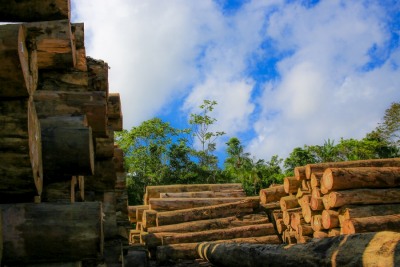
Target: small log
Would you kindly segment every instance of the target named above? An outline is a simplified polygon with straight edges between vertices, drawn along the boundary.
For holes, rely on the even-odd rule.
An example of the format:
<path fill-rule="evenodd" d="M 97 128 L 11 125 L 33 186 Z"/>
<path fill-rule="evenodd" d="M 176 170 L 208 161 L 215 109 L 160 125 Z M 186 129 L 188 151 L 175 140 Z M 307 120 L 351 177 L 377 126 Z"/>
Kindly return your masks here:
<path fill-rule="evenodd" d="M 171 185 L 151 186 L 147 186 L 145 195 L 144 204 L 148 204 L 148 200 L 151 198 L 160 198 L 160 193 L 168 193 L 185 192 L 208 191 L 234 190 L 238 190 L 243 189 L 241 183 L 234 183 L 232 184 L 185 184 Z"/>
<path fill-rule="evenodd" d="M 332 228 L 334 229 L 329 229 L 328 233 L 328 237 L 335 237 L 341 235 L 340 228 Z"/>
<path fill-rule="evenodd" d="M 255 204 L 259 204 L 259 198 L 257 195 L 256 197 L 234 198 L 155 198 L 149 199 L 149 203 L 150 209 L 158 211 L 167 211 L 187 209 L 199 207 L 209 206 L 227 203 L 231 203 L 236 202 L 242 200 L 248 200 L 254 202 Z"/>
<path fill-rule="evenodd" d="M 289 247 L 283 245 L 231 244 L 224 244 L 218 243 L 214 244 L 210 242 L 203 244 L 205 248 L 200 255 L 214 265 L 222 267 L 229 266 L 255 267 L 264 266 L 282 266 L 283 263 L 286 266 L 350 266 L 396 266 L 400 265 L 400 252 L 396 247 L 400 239 L 400 233 L 386 232 L 359 234 L 322 239 L 317 242 L 311 242 L 304 244 L 293 245 Z M 382 247 L 385 247 L 385 253 L 382 253 Z"/>
<path fill-rule="evenodd" d="M 292 193 L 296 193 L 298 189 L 301 185 L 302 184 L 301 180 L 298 180 L 294 177 L 285 177 L 284 180 L 284 187 L 285 193 L 289 194 Z"/>
<path fill-rule="evenodd" d="M 322 211 L 322 224 L 325 229 L 330 229 L 339 227 L 340 225 L 339 223 L 338 212 L 334 210 L 326 210 Z"/>
<path fill-rule="evenodd" d="M 70 0 L 35 0 L 25 1 L 11 0 L 1 1 L 0 16 L 0 21 L 5 22 L 22 22 L 45 21 L 65 19 L 70 19 Z"/>
<path fill-rule="evenodd" d="M 233 216 L 233 215 L 248 214 L 252 213 L 254 208 L 256 208 L 253 201 L 246 200 L 242 200 L 242 201 L 231 203 L 195 208 L 175 211 L 157 212 L 157 226 L 165 225 L 198 220 L 202 220 L 218 218 Z"/>
<path fill-rule="evenodd" d="M 164 232 L 177 233 L 194 232 L 205 231 L 209 230 L 222 229 L 252 225 L 269 223 L 268 216 L 261 214 L 248 214 L 250 215 L 238 216 L 232 216 L 224 218 L 219 218 L 207 220 L 201 220 L 175 224 L 156 227 L 151 227 L 147 228 L 147 233 L 155 233 Z"/>
<path fill-rule="evenodd" d="M 310 206 L 311 205 L 303 205 L 302 208 L 302 213 L 304 220 L 306 223 L 310 223 L 313 215 L 316 215 L 320 213 L 317 211 L 313 211 Z"/>
<path fill-rule="evenodd" d="M 314 231 L 317 232 L 322 230 L 322 215 L 316 215 L 312 216 L 311 222 L 311 226 Z"/>
<path fill-rule="evenodd" d="M 313 172 L 311 175 L 311 181 L 310 179 L 311 186 L 312 188 L 319 187 L 320 187 L 320 182 L 323 175 L 323 173 L 319 172 Z"/>
<path fill-rule="evenodd" d="M 134 206 L 128 206 L 128 214 L 130 222 L 133 223 L 137 222 L 136 213 L 136 209 L 144 207 L 148 208 L 150 206 L 146 205 L 138 205 Z"/>
<path fill-rule="evenodd" d="M 394 214 L 400 214 L 400 204 L 386 204 L 382 205 L 362 205 L 356 206 L 354 205 L 341 207 L 339 211 L 339 215 L 342 215 L 344 220 L 348 220 L 352 218 L 359 218 L 373 216 L 380 216 Z"/>
<path fill-rule="evenodd" d="M 157 217 L 157 212 L 153 210 L 151 210 L 147 209 L 143 211 L 142 220 L 142 227 L 145 231 L 149 231 L 147 230 L 152 227 L 156 227 L 157 223 L 156 221 Z"/>
<path fill-rule="evenodd" d="M 292 213 L 291 214 L 290 225 L 292 229 L 294 229 L 297 233 L 299 225 L 305 223 L 304 219 L 301 212 L 294 212 Z"/>
<path fill-rule="evenodd" d="M 136 218 L 137 222 L 143 222 L 142 218 L 143 216 L 144 211 L 150 209 L 150 206 L 148 205 L 140 207 L 138 207 L 136 209 Z"/>
<path fill-rule="evenodd" d="M 272 187 L 260 190 L 260 200 L 262 204 L 266 204 L 271 202 L 275 202 L 280 200 L 280 198 L 286 196 L 287 194 L 284 189 L 284 185 L 279 185 L 281 186 Z"/>
<path fill-rule="evenodd" d="M 303 191 L 310 191 L 311 189 L 311 185 L 310 180 L 302 180 L 301 183 L 301 187 Z"/>
<path fill-rule="evenodd" d="M 7 25 L 0 25 L 0 41 L 1 45 L 0 50 L 0 58 L 1 62 L 0 67 L 0 82 L 1 86 L 0 93 L 0 97 L 28 97 L 36 90 L 38 73 L 35 58 L 30 58 L 36 56 L 36 51 L 32 51 L 33 48 L 27 49 L 26 44 L 26 29 L 23 25 L 17 24 L 9 24 Z"/>
<path fill-rule="evenodd" d="M 3 255 L 2 264 L 14 266 L 19 264 L 24 266 L 28 263 L 39 263 L 45 261 L 53 262 L 62 261 L 78 261 L 82 259 L 97 259 L 98 255 L 102 254 L 103 246 L 102 223 L 102 216 L 101 203 L 97 202 L 81 202 L 83 203 L 66 204 L 44 203 L 38 204 L 30 203 L 6 205 L 1 205 L 3 230 Z"/>
<path fill-rule="evenodd" d="M 328 236 L 328 232 L 326 231 L 316 231 L 314 232 L 313 233 L 313 238 L 321 239 L 322 238 L 327 238 Z"/>
<path fill-rule="evenodd" d="M 76 62 L 75 45 L 73 41 L 73 36 L 71 30 L 71 25 L 69 20 L 58 20 L 56 21 L 44 21 L 28 23 L 25 24 L 28 34 L 28 39 L 35 40 L 37 49 L 37 64 L 39 69 L 62 69 L 74 67 Z"/>
<path fill-rule="evenodd" d="M 349 234 L 369 232 L 391 231 L 400 232 L 400 214 L 390 214 L 392 215 L 374 216 L 359 218 L 353 218 L 346 220 L 342 223 L 341 227 L 343 234 Z"/>
<path fill-rule="evenodd" d="M 287 227 L 283 221 L 283 219 L 278 219 L 278 221 L 277 219 L 275 223 L 276 225 L 277 231 L 280 235 L 281 234 L 287 229 Z"/>
<path fill-rule="evenodd" d="M 114 155 L 113 159 L 115 167 L 115 170 L 118 172 L 125 172 L 124 161 L 124 154 L 123 150 L 116 145 L 114 143 Z"/>
<path fill-rule="evenodd" d="M 379 159 L 359 160 L 355 161 L 335 162 L 331 162 L 311 164 L 307 164 L 305 167 L 306 176 L 309 180 L 311 177 L 311 172 L 324 172 L 328 168 L 342 168 L 365 167 L 400 167 L 400 158 L 389 158 L 387 159 Z"/>
<path fill-rule="evenodd" d="M 38 90 L 47 91 L 53 91 L 76 92 L 90 92 L 89 84 L 88 73 L 86 72 L 70 68 L 72 69 L 50 70 L 41 70 L 39 75 Z"/>
<path fill-rule="evenodd" d="M 333 192 L 329 193 L 329 208 L 337 208 L 345 205 L 354 204 L 385 204 L 400 203 L 400 188 L 394 188 L 390 189 L 357 189 L 341 191 Z"/>
<path fill-rule="evenodd" d="M 310 201 L 310 208 L 314 211 L 319 211 L 324 209 L 323 199 L 321 197 L 317 197 L 317 198 L 312 197 Z"/>
<path fill-rule="evenodd" d="M 246 196 L 245 191 L 241 190 L 234 191 L 228 192 L 219 192 L 209 191 L 189 192 L 168 193 L 160 193 L 160 198 L 212 198 L 233 197 L 244 197 Z"/>
<path fill-rule="evenodd" d="M 290 229 L 288 229 L 284 231 L 282 237 L 284 243 L 289 244 L 295 244 L 296 242 L 296 237 L 295 239 L 296 232 Z"/>
<path fill-rule="evenodd" d="M 318 198 L 323 196 L 323 194 L 321 192 L 319 187 L 314 187 L 311 192 L 312 197 L 314 198 Z"/>
<path fill-rule="evenodd" d="M 291 214 L 295 212 L 301 212 L 301 208 L 299 208 L 301 207 L 297 208 L 290 209 L 283 211 L 282 218 L 284 222 L 285 225 L 290 226 Z"/>
<path fill-rule="evenodd" d="M 87 190 L 91 190 L 99 192 L 111 191 L 114 190 L 116 181 L 116 172 L 114 168 L 114 163 L 112 159 L 104 159 L 95 161 L 94 174 L 91 176 L 85 176 L 85 187 Z"/>
<path fill-rule="evenodd" d="M 300 206 L 296 197 L 294 196 L 284 196 L 286 197 L 281 197 L 280 202 L 280 206 L 282 211 L 289 210 L 287 209 L 292 209 Z"/>
<path fill-rule="evenodd" d="M 305 194 L 301 197 L 302 198 L 298 200 L 300 207 L 307 206 L 311 205 L 310 204 L 311 199 L 311 195 L 309 194 Z"/>
<path fill-rule="evenodd" d="M 294 175 L 297 180 L 304 180 L 306 179 L 305 166 L 301 166 L 299 167 L 295 167 L 294 170 Z"/>
<path fill-rule="evenodd" d="M 114 156 L 114 131 L 109 130 L 108 133 L 108 137 L 100 137 L 94 138 L 95 143 L 94 148 L 95 146 L 95 153 L 96 159 L 100 159 L 111 158 Z"/>

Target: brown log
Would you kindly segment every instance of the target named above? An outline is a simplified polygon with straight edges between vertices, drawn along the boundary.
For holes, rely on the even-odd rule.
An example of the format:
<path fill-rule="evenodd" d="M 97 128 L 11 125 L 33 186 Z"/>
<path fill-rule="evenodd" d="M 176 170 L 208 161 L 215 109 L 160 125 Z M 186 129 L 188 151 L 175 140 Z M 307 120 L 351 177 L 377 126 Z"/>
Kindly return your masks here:
<path fill-rule="evenodd" d="M 44 21 L 66 19 L 70 19 L 70 0 L 35 0 L 25 1 L 11 0 L 1 1 L 0 16 L 0 21 L 5 22 L 23 22 Z"/>
<path fill-rule="evenodd" d="M 89 92 L 90 90 L 88 77 L 88 73 L 86 72 L 75 69 L 57 70 L 50 69 L 52 70 L 42 70 L 39 75 L 38 90 L 49 91 L 79 92 Z"/>
<path fill-rule="evenodd" d="M 288 229 L 283 232 L 282 238 L 284 242 L 284 243 L 289 244 L 294 244 L 296 243 L 296 239 L 295 237 L 296 233 L 295 231 L 291 229 Z"/>
<path fill-rule="evenodd" d="M 0 193 L 2 203 L 13 202 L 29 202 L 33 201 L 34 196 L 40 196 L 42 192 L 43 182 L 42 151 L 40 125 L 37 117 L 34 103 L 31 98 L 27 99 L 0 101 L 0 119 L 1 123 L 0 132 L 0 148 L 2 152 L 0 155 L 0 177 L 2 177 L 0 185 Z"/>
<path fill-rule="evenodd" d="M 314 211 L 319 211 L 324 209 L 323 199 L 320 197 L 316 198 L 312 197 L 310 201 L 310 208 Z"/>
<path fill-rule="evenodd" d="M 329 229 L 328 233 L 328 237 L 333 237 L 338 236 L 342 233 L 340 233 L 340 228 L 332 228 L 334 229 Z"/>
<path fill-rule="evenodd" d="M 138 207 L 136 209 L 136 218 L 137 222 L 143 222 L 143 219 L 142 219 L 144 211 L 150 209 L 150 206 L 148 205 L 140 207 Z"/>
<path fill-rule="evenodd" d="M 305 222 L 301 212 L 295 212 L 291 213 L 290 225 L 293 230 L 298 231 L 299 224 L 300 225 L 305 223 Z"/>
<path fill-rule="evenodd" d="M 231 203 L 195 208 L 175 211 L 157 212 L 157 226 L 165 225 L 198 220 L 202 220 L 218 218 L 227 217 L 235 215 L 241 215 L 248 214 L 252 213 L 255 206 L 254 201 L 246 200 L 242 200 L 242 201 Z"/>
<path fill-rule="evenodd" d="M 323 196 L 320 190 L 320 188 L 316 187 L 315 186 L 312 190 L 312 193 L 311 191 L 312 198 L 318 198 Z"/>
<path fill-rule="evenodd" d="M 400 214 L 400 204 L 386 204 L 382 205 L 361 205 L 357 206 L 353 205 L 341 207 L 338 214 L 343 216 L 343 220 L 348 220 L 352 218 L 359 218 L 373 216 L 381 216 L 395 214 Z"/>
<path fill-rule="evenodd" d="M 79 92 L 57 91 L 51 91 L 37 90 L 34 95 L 34 99 L 37 107 L 37 111 L 39 118 L 44 118 L 54 116 L 86 115 L 88 124 L 92 129 L 93 135 L 95 137 L 107 137 L 106 99 L 105 97 L 105 93 L 101 92 Z"/>
<path fill-rule="evenodd" d="M 108 118 L 109 124 L 112 128 L 113 130 L 118 131 L 122 131 L 123 129 L 123 122 L 122 117 L 123 117 L 122 113 L 120 96 L 119 93 L 110 93 L 108 97 Z"/>
<path fill-rule="evenodd" d="M 102 205 L 103 203 L 103 211 L 104 215 L 103 222 L 104 227 L 103 228 L 104 236 L 107 240 L 108 239 L 116 238 L 118 234 L 118 230 L 116 218 L 116 210 L 115 203 L 116 205 L 115 192 L 113 191 L 103 192 Z"/>
<path fill-rule="evenodd" d="M 45 118 L 40 120 L 41 127 L 43 166 L 45 183 L 56 182 L 58 178 L 63 179 L 61 174 L 65 176 L 82 175 L 92 175 L 94 170 L 94 158 L 93 141 L 91 128 L 86 126 L 86 116 L 58 116 Z"/>
<path fill-rule="evenodd" d="M 295 167 L 294 170 L 294 175 L 297 180 L 304 180 L 306 179 L 305 166 L 301 166 L 299 167 Z"/>
<path fill-rule="evenodd" d="M 357 189 L 341 191 L 333 192 L 329 193 L 329 208 L 335 208 L 351 204 L 383 204 L 400 203 L 400 188 L 393 188 L 391 189 Z"/>
<path fill-rule="evenodd" d="M 330 168 L 326 169 L 324 173 L 322 178 L 322 182 L 327 190 L 343 190 L 347 189 L 368 188 L 387 188 L 396 187 L 400 186 L 400 167 L 365 167 L 361 168 Z"/>
<path fill-rule="evenodd" d="M 224 240 L 228 239 L 237 238 L 256 237 L 261 236 L 274 235 L 275 231 L 274 227 L 272 223 L 266 223 L 268 224 L 251 225 L 239 227 L 230 228 L 226 229 L 220 229 L 197 232 L 185 233 L 181 233 L 173 234 L 167 233 L 163 236 L 162 243 L 163 245 L 167 244 L 188 243 L 208 241 L 217 240 Z M 162 234 L 160 233 L 154 234 L 155 235 Z"/>
<path fill-rule="evenodd" d="M 271 202 L 275 202 L 280 200 L 280 198 L 286 196 L 287 194 L 284 189 L 284 185 L 279 185 L 281 186 L 272 187 L 265 189 L 261 189 L 260 192 L 260 200 L 262 204 L 266 204 Z"/>
<path fill-rule="evenodd" d="M 282 211 L 284 211 L 288 209 L 292 209 L 300 206 L 296 197 L 294 196 L 285 196 L 280 199 L 280 206 Z"/>
<path fill-rule="evenodd" d="M 138 205 L 134 206 L 128 206 L 128 214 L 130 222 L 133 223 L 137 222 L 136 213 L 136 209 L 144 207 L 147 207 L 148 209 L 148 205 Z"/>
<path fill-rule="evenodd" d="M 400 232 L 400 214 L 390 214 L 392 215 L 374 216 L 359 218 L 353 218 L 346 220 L 342 223 L 341 227 L 343 234 L 349 234 L 369 232 L 391 231 Z"/>
<path fill-rule="evenodd" d="M 42 194 L 41 198 L 42 202 L 63 203 L 69 203 L 73 202 L 71 201 L 73 193 L 72 189 L 73 179 L 71 175 L 67 181 L 68 177 L 62 178 L 66 180 L 64 181 L 49 183 L 45 183 Z M 74 200 L 75 202 L 75 197 Z"/>
<path fill-rule="evenodd" d="M 107 63 L 102 60 L 98 60 L 88 57 L 86 58 L 87 64 L 88 73 L 89 81 L 89 86 L 91 91 L 98 91 L 102 92 L 106 94 L 106 97 L 108 97 L 109 88 L 108 81 L 108 71 L 109 67 Z"/>
<path fill-rule="evenodd" d="M 248 200 L 254 202 L 255 206 L 259 204 L 259 197 L 258 196 L 254 197 L 234 198 L 153 198 L 149 199 L 149 203 L 150 209 L 158 211 L 169 211 L 187 209 L 199 207 L 209 206 L 227 203 L 231 203 L 236 202 L 242 200 Z"/>
<path fill-rule="evenodd" d="M 0 93 L 0 97 L 27 97 L 32 94 L 36 90 L 37 82 L 37 76 L 38 74 L 36 62 L 36 52 L 33 47 L 26 48 L 26 29 L 23 25 L 17 24 L 9 24 L 7 25 L 0 25 L 0 41 L 1 45 L 0 50 L 0 58 L 1 62 L 0 67 L 0 82 L 1 86 Z"/>
<path fill-rule="evenodd" d="M 278 219 L 277 221 L 276 219 L 276 224 L 277 232 L 280 234 L 282 234 L 284 230 L 285 231 L 287 228 L 287 227 L 283 221 L 283 219 Z"/>
<path fill-rule="evenodd" d="M 166 263 L 171 260 L 174 261 L 185 260 L 194 260 L 199 258 L 199 254 L 203 247 L 202 248 L 203 243 L 185 243 L 181 244 L 175 244 L 160 246 L 157 247 L 156 257 L 158 264 Z M 268 236 L 256 237 L 242 238 L 238 238 L 227 240 L 222 240 L 212 241 L 215 243 L 239 243 L 262 244 L 279 244 L 281 243 L 277 235 L 269 235 Z"/>
<path fill-rule="evenodd" d="M 223 229 L 243 226 L 269 223 L 268 217 L 264 214 L 248 214 L 250 215 L 238 216 L 232 216 L 224 218 L 219 218 L 207 220 L 203 220 L 181 223 L 175 224 L 156 227 L 151 227 L 147 228 L 147 232 L 150 233 L 168 232 L 175 233 L 196 232 L 203 231 L 219 229 Z"/>
<path fill-rule="evenodd" d="M 298 201 L 300 206 L 302 207 L 305 206 L 309 206 L 310 204 L 311 199 L 311 195 L 309 194 L 304 194 Z"/>
<path fill-rule="evenodd" d="M 118 172 L 125 172 L 124 161 L 124 154 L 123 150 L 116 145 L 114 143 L 114 155 L 113 162 L 114 160 L 115 170 Z"/>
<path fill-rule="evenodd" d="M 314 231 L 317 232 L 322 230 L 322 215 L 314 215 L 313 217 L 312 215 L 311 222 L 311 226 Z"/>
<path fill-rule="evenodd" d="M 320 181 L 323 175 L 323 173 L 319 172 L 313 172 L 311 175 L 311 181 L 310 179 L 311 186 L 312 188 L 319 187 L 320 187 Z"/>
<path fill-rule="evenodd" d="M 114 131 L 110 130 L 108 132 L 108 137 L 99 137 L 95 138 L 95 153 L 96 159 L 108 158 L 112 158 L 114 155 Z"/>
<path fill-rule="evenodd" d="M 189 192 L 168 193 L 160 193 L 160 198 L 212 198 L 233 197 L 245 197 L 246 195 L 244 191 L 242 190 L 233 190 L 230 192 L 219 192 L 209 191 Z"/>
<path fill-rule="evenodd" d="M 301 208 L 299 208 L 301 207 L 297 208 L 290 209 L 283 211 L 282 218 L 284 222 L 285 225 L 290 226 L 291 214 L 295 212 L 301 212 Z"/>
<path fill-rule="evenodd" d="M 325 195 L 322 197 L 323 204 L 325 209 L 330 209 L 331 207 L 330 205 L 329 194 Z"/>
<path fill-rule="evenodd" d="M 37 51 L 37 64 L 39 69 L 62 69 L 74 67 L 76 62 L 75 45 L 73 41 L 73 36 L 71 30 L 71 25 L 69 20 L 58 20 L 56 21 L 44 21 L 28 23 L 25 24 L 28 34 L 28 39 L 35 40 Z"/>
<path fill-rule="evenodd" d="M 308 236 L 308 237 L 312 236 L 314 231 L 313 230 L 310 224 L 300 224 L 298 227 L 298 233 L 299 237 L 303 237 Z"/>
<path fill-rule="evenodd" d="M 84 23 L 72 23 L 71 25 L 71 29 L 73 36 L 75 44 L 76 50 L 76 60 L 75 69 L 85 72 L 87 72 L 87 68 L 86 53 L 84 42 Z"/>
<path fill-rule="evenodd" d="M 311 184 L 310 180 L 302 180 L 301 183 L 301 187 L 303 191 L 310 191 L 311 189 Z"/>
<path fill-rule="evenodd" d="M 114 190 L 116 181 L 116 172 L 114 168 L 114 164 L 112 159 L 104 159 L 95 161 L 94 174 L 91 176 L 85 176 L 85 187 L 87 190 L 91 190 L 99 192 L 110 191 Z"/>
<path fill-rule="evenodd" d="M 306 223 L 310 223 L 312 218 L 312 216 L 319 214 L 319 212 L 317 211 L 313 211 L 310 206 L 311 205 L 303 205 L 302 208 L 302 213 L 304 220 Z"/>
<path fill-rule="evenodd" d="M 322 238 L 326 238 L 328 237 L 328 233 L 325 229 L 325 231 L 317 231 L 313 232 L 313 238 L 321 239 Z"/>
<path fill-rule="evenodd" d="M 399 251 L 397 247 L 400 237 L 400 233 L 388 232 L 381 232 L 379 233 L 369 233 L 335 237 L 322 239 L 317 242 L 311 242 L 304 244 L 293 245 L 287 248 L 285 245 L 229 244 L 224 244 L 218 243 L 214 244 L 210 242 L 203 244 L 205 248 L 200 255 L 214 265 L 222 267 L 229 266 L 254 267 L 265 266 L 304 266 L 396 266 L 400 265 Z M 385 253 L 382 252 L 382 247 L 385 247 Z"/>
<path fill-rule="evenodd" d="M 157 217 L 157 213 L 156 211 L 147 209 L 143 211 L 142 220 L 142 228 L 146 231 L 151 227 L 156 227 L 157 223 L 156 221 Z"/>
<path fill-rule="evenodd" d="M 289 194 L 290 193 L 296 193 L 298 189 L 301 185 L 302 184 L 301 180 L 298 180 L 294 177 L 285 177 L 284 180 L 284 187 L 285 193 Z"/>
<path fill-rule="evenodd" d="M 355 161 L 335 162 L 329 162 L 323 163 L 309 164 L 305 166 L 306 170 L 306 176 L 309 180 L 311 177 L 311 173 L 314 172 L 323 172 L 328 168 L 342 168 L 365 167 L 400 167 L 400 158 L 390 158 L 388 159 L 379 159 L 359 160 Z"/>
<path fill-rule="evenodd" d="M 161 193 L 171 193 L 182 192 L 211 191 L 232 190 L 236 190 L 243 189 L 241 183 L 235 183 L 231 184 L 180 184 L 176 185 L 146 186 L 146 197 L 144 200 L 144 204 L 148 204 L 148 200 L 151 198 L 159 198 Z"/>
<path fill-rule="evenodd" d="M 323 211 L 322 212 L 322 224 L 325 229 L 330 229 L 339 227 L 339 223 L 338 212 L 334 210 L 325 210 Z"/>
<path fill-rule="evenodd" d="M 83 203 L 65 204 L 44 203 L 38 204 L 30 203 L 6 205 L 1 205 L 3 230 L 3 255 L 2 264 L 14 266 L 17 265 L 25 266 L 26 263 L 64 261 L 75 261 L 83 259 L 95 259 L 102 254 L 103 243 L 102 228 L 102 216 L 101 203 L 95 202 L 81 202 Z"/>

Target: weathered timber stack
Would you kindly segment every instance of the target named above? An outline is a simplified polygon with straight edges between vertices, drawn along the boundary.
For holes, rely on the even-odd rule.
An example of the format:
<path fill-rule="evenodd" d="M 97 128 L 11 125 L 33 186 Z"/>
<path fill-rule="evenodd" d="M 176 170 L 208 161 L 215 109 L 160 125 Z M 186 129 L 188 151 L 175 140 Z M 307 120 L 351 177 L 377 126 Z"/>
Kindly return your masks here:
<path fill-rule="evenodd" d="M 277 230 L 282 236 L 283 241 L 288 244 L 309 242 L 312 238 L 332 237 L 342 234 L 350 234 L 367 232 L 392 231 L 400 231 L 400 158 L 383 159 L 313 164 L 295 168 L 295 177 L 285 177 L 283 186 L 260 190 L 261 205 L 269 209 L 275 222 Z M 279 197 L 279 210 L 276 201 Z"/>
<path fill-rule="evenodd" d="M 272 224 L 265 213 L 260 210 L 260 197 L 246 197 L 241 184 L 196 184 L 188 185 L 147 186 L 144 198 L 144 205 L 128 207 L 130 221 L 138 227 L 130 232 L 130 241 L 133 246 L 142 243 L 150 252 L 151 257 L 156 259 L 158 263 L 186 259 L 195 259 L 199 257 L 195 248 L 203 241 L 234 242 L 240 242 L 274 244 L 281 243 Z"/>
<path fill-rule="evenodd" d="M 128 244 L 128 221 L 127 198 L 122 150 L 114 145 L 114 131 L 122 131 L 122 117 L 120 97 L 118 93 L 108 93 L 108 64 L 101 60 L 96 60 L 86 56 L 83 23 L 70 23 L 70 0 L 12 1 L 0 2 L 0 22 L 14 22 L 18 23 L 0 25 L 0 58 L 2 63 L 0 67 L 0 118 L 2 125 L 0 132 L 0 173 L 1 177 L 0 198 L 2 221 L 0 261 L 3 266 L 91 266 L 103 261 L 110 266 L 121 266 L 121 246 Z"/>

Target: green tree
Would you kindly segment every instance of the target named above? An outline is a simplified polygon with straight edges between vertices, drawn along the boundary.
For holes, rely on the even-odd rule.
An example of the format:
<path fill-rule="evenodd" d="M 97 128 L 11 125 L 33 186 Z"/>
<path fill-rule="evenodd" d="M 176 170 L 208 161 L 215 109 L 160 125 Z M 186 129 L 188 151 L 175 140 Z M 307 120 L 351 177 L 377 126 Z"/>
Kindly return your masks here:
<path fill-rule="evenodd" d="M 375 131 L 380 137 L 382 139 L 393 146 L 400 148 L 400 102 L 394 102 L 385 112 L 382 122 L 378 124 L 378 126 Z"/>
<path fill-rule="evenodd" d="M 293 150 L 289 155 L 284 161 L 285 173 L 289 176 L 293 176 L 294 174 L 294 168 L 298 166 L 304 166 L 311 163 L 316 163 L 317 161 L 314 155 L 309 149 L 309 147 L 305 145 L 304 148 L 298 147 L 294 148 Z"/>

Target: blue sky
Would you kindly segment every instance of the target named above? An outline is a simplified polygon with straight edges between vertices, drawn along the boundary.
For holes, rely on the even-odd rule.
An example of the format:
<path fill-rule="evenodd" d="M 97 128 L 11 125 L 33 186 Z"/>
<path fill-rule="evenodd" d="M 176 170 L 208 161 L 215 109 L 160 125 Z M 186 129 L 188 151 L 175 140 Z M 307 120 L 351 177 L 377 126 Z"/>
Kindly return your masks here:
<path fill-rule="evenodd" d="M 146 0 L 72 0 L 72 21 L 85 23 L 85 43 L 87 55 L 107 61 L 111 67 L 109 74 L 110 91 L 121 93 L 125 130 L 138 125 L 145 120 L 157 116 L 179 128 L 185 127 L 190 113 L 196 112 L 203 99 L 217 100 L 218 104 L 213 114 L 217 121 L 214 130 L 227 132 L 225 139 L 220 139 L 219 149 L 225 149 L 223 143 L 233 136 L 239 137 L 249 153 L 258 158 L 268 159 L 276 154 L 284 158 L 297 146 L 322 144 L 326 139 L 361 138 L 375 128 L 392 102 L 400 100 L 400 2 L 395 0 L 341 1 L 250 0 L 246 1 L 230 0 Z"/>

